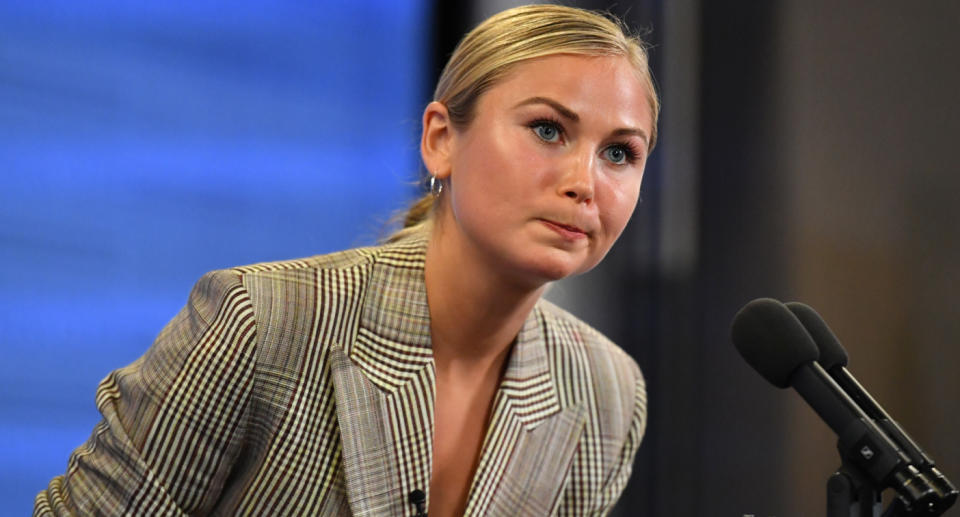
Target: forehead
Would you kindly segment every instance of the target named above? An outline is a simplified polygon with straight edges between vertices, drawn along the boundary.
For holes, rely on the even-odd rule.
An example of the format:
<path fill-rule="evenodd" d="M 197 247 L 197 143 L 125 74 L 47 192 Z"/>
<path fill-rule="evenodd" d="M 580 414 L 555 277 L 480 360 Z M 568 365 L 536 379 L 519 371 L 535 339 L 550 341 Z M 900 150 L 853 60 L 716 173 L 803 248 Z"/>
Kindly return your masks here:
<path fill-rule="evenodd" d="M 623 123 L 631 126 L 649 128 L 652 124 L 650 101 L 652 95 L 633 64 L 624 56 L 586 56 L 566 54 L 560 54 L 527 60 L 517 64 L 480 99 L 480 104 L 494 109 L 513 105 L 531 97 L 548 97 L 561 103 L 579 114 L 603 114 L 607 116 L 618 114 Z"/>

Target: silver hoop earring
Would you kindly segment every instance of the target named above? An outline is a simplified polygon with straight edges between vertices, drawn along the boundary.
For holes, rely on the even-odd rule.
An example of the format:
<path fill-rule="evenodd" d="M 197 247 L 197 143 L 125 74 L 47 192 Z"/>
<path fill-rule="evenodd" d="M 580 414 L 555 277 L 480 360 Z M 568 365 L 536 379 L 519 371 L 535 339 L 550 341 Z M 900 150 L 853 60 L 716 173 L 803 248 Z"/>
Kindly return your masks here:
<path fill-rule="evenodd" d="M 443 188 L 442 180 L 437 179 L 436 175 L 431 175 L 429 187 L 430 187 L 430 191 L 434 198 L 438 198 L 442 192 Z"/>

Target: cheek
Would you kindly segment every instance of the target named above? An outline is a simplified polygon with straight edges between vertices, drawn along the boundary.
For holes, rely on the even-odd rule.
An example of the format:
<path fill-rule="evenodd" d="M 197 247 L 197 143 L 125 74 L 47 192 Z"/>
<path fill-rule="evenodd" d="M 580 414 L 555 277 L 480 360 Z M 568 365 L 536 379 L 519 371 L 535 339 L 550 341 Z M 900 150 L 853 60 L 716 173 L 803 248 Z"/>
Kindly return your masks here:
<path fill-rule="evenodd" d="M 475 174 L 483 175 L 482 181 L 491 194 L 496 193 L 498 204 L 509 204 L 515 207 L 527 205 L 545 188 L 551 184 L 551 173 L 554 169 L 553 162 L 542 145 L 530 141 L 527 135 L 521 132 L 514 132 L 497 139 L 492 139 L 481 149 L 474 149 L 471 166 Z"/>
<path fill-rule="evenodd" d="M 542 172 L 547 166 L 549 159 L 544 146 L 532 141 L 526 129 L 518 129 L 505 134 L 494 142 L 485 158 L 491 160 L 496 160 L 499 168 L 496 172 L 504 183 L 518 186 L 525 183 L 536 182 L 542 176 Z"/>
<path fill-rule="evenodd" d="M 558 152 L 544 144 L 534 141 L 530 134 L 525 130 L 517 135 L 511 142 L 511 148 L 510 153 L 517 166 L 526 170 L 539 170 L 545 167 L 555 159 L 554 153 Z"/>
<path fill-rule="evenodd" d="M 625 227 L 633 213 L 639 198 L 640 181 L 619 181 L 612 179 L 599 184 L 597 199 L 601 219 L 607 231 L 613 239 L 617 238 Z"/>

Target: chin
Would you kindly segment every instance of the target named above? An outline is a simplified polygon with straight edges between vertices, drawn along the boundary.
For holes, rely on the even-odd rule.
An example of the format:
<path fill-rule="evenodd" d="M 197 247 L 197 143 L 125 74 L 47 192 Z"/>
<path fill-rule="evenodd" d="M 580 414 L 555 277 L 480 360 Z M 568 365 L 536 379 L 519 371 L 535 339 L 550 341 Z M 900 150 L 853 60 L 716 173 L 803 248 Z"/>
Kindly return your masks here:
<path fill-rule="evenodd" d="M 540 278 L 542 282 L 551 282 L 578 275 L 586 272 L 593 268 L 595 264 L 586 264 L 581 260 L 573 260 L 573 257 L 566 255 L 561 257 L 550 256 L 542 258 L 534 263 L 529 269 L 532 275 Z"/>

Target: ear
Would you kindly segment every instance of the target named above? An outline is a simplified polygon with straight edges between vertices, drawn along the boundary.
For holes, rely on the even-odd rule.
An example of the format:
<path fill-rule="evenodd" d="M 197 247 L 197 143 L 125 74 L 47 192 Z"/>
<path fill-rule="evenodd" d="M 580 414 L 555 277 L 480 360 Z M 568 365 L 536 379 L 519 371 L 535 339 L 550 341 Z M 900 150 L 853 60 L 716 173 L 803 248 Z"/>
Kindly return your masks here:
<path fill-rule="evenodd" d="M 434 100 L 426 106 L 423 116 L 423 130 L 421 140 L 421 156 L 429 174 L 434 175 L 439 179 L 444 179 L 448 177 L 452 168 L 451 159 L 452 141 L 454 137 L 454 129 L 451 124 L 448 110 L 445 105 Z"/>

